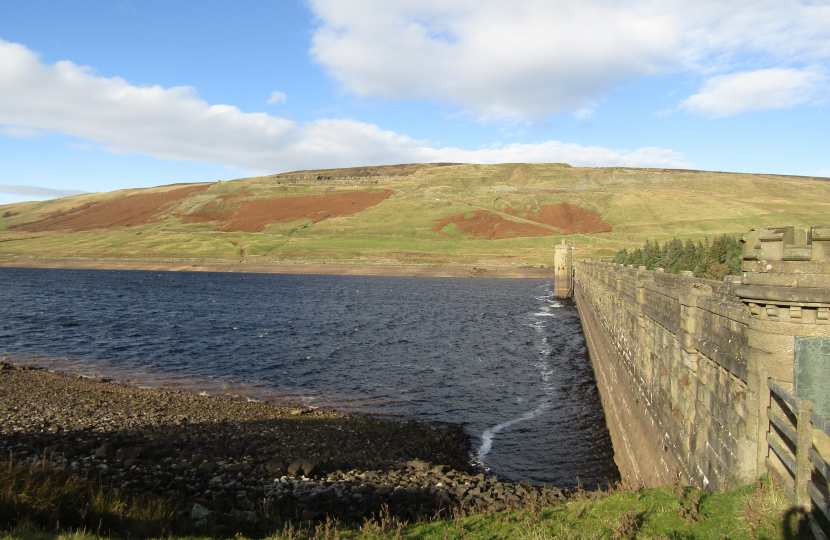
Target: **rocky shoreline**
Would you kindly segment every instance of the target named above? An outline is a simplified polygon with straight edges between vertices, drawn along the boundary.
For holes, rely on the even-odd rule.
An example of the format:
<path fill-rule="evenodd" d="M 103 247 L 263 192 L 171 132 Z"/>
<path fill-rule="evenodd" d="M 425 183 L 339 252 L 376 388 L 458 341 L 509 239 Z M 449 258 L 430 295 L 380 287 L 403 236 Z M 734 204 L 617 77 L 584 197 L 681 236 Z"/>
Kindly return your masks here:
<path fill-rule="evenodd" d="M 570 494 L 555 488 L 507 482 L 487 477 L 469 465 L 470 442 L 459 425 L 429 426 L 415 422 L 398 422 L 357 415 L 179 392 L 138 388 L 110 380 L 78 378 L 29 367 L 0 363 L 0 459 L 18 462 L 50 460 L 55 471 L 65 471 L 92 478 L 127 494 L 170 497 L 180 503 L 181 517 L 192 520 L 197 527 L 214 527 L 218 524 L 273 522 L 301 522 L 332 518 L 344 523 L 359 523 L 384 511 L 397 519 L 410 521 L 452 516 L 454 510 L 487 511 L 556 504 Z"/>

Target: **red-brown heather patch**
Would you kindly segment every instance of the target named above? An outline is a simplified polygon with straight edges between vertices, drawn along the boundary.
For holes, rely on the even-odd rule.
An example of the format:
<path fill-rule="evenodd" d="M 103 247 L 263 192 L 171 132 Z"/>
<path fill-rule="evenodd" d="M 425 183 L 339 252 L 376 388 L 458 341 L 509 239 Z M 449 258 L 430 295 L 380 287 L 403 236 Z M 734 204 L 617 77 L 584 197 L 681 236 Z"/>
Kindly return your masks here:
<path fill-rule="evenodd" d="M 536 213 L 531 211 L 521 217 L 540 223 L 552 226 L 561 230 L 563 234 L 571 234 L 576 232 L 585 233 L 594 233 L 609 232 L 613 231 L 613 225 L 602 220 L 602 216 L 597 212 L 569 203 L 563 203 L 552 205 L 542 205 Z"/>
<path fill-rule="evenodd" d="M 440 230 L 451 223 L 463 234 L 472 235 L 478 238 L 495 240 L 509 238 L 554 235 L 554 231 L 532 224 L 507 220 L 496 214 L 486 210 L 479 210 L 472 212 L 467 212 L 445 217 L 437 220 L 431 231 L 450 236 Z"/>
<path fill-rule="evenodd" d="M 553 230 L 524 222 L 511 221 L 487 210 L 479 210 L 448 216 L 437 220 L 431 231 L 451 236 L 440 230 L 451 223 L 463 234 L 485 239 L 500 239 L 522 237 L 551 236 L 557 233 Z M 562 234 L 611 232 L 614 226 L 603 221 L 599 213 L 567 203 L 552 205 L 543 205 L 535 212 L 529 211 L 524 217 L 513 211 L 508 212 L 518 217 L 557 228 Z"/>
<path fill-rule="evenodd" d="M 327 219 L 358 213 L 381 202 L 393 194 L 391 189 L 371 191 L 357 191 L 256 200 L 240 200 L 241 194 L 224 197 L 220 207 L 210 205 L 202 210 L 183 216 L 183 222 L 218 222 L 223 224 L 218 229 L 225 232 L 261 232 L 266 225 L 305 219 L 317 222 Z"/>
<path fill-rule="evenodd" d="M 155 217 L 162 213 L 166 207 L 191 195 L 209 188 L 211 184 L 206 184 L 175 189 L 163 192 L 139 193 L 104 201 L 87 203 L 71 209 L 52 213 L 40 220 L 11 227 L 30 232 L 70 230 L 79 231 L 111 228 L 121 226 L 135 226 L 153 222 Z"/>

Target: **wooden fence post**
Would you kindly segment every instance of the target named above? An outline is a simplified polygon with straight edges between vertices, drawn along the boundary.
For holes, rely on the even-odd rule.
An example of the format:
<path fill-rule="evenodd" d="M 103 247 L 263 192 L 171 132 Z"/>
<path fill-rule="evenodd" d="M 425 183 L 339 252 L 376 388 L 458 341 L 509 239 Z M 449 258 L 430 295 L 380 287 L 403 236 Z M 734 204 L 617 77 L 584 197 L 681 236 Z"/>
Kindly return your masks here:
<path fill-rule="evenodd" d="M 810 451 L 812 447 L 812 423 L 811 419 L 812 407 L 812 400 L 798 400 L 798 406 L 797 443 L 795 481 L 795 505 L 810 513 L 812 505 L 808 490 L 812 472 L 812 463 L 810 457 Z"/>
<path fill-rule="evenodd" d="M 771 392 L 768 384 L 769 378 L 769 373 L 765 370 L 761 370 L 759 376 L 759 380 L 758 401 L 759 399 L 757 449 L 758 453 L 757 468 L 757 476 L 762 476 L 768 472 L 767 463 L 766 463 L 769 452 L 769 445 L 767 440 L 767 436 L 770 428 L 769 415 L 769 408 L 771 401 Z"/>

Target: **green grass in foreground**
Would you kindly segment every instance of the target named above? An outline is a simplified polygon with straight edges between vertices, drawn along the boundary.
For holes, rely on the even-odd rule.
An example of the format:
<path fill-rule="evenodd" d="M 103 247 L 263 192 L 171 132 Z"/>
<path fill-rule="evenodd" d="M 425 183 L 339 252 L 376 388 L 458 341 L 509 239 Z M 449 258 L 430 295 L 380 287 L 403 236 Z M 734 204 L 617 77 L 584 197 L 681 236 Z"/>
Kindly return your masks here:
<path fill-rule="evenodd" d="M 295 525 L 261 520 L 269 526 L 248 537 L 264 537 L 287 540 L 400 538 L 419 539 L 602 539 L 649 539 L 666 540 L 689 539 L 771 539 L 812 538 L 798 530 L 799 514 L 791 508 L 785 494 L 774 484 L 767 480 L 722 494 L 708 494 L 678 485 L 663 488 L 634 490 L 619 489 L 602 492 L 578 492 L 570 501 L 554 507 L 541 508 L 534 505 L 510 512 L 486 512 L 470 515 L 456 508 L 446 519 L 412 524 L 401 523 L 386 514 L 367 520 L 357 529 L 342 528 L 334 521 L 299 530 Z M 186 512 L 180 512 L 172 500 L 127 498 L 94 483 L 31 466 L 3 464 L 0 470 L 0 531 L 1 540 L 96 540 L 106 538 L 171 538 L 246 537 L 231 526 L 212 532 L 195 530 Z"/>

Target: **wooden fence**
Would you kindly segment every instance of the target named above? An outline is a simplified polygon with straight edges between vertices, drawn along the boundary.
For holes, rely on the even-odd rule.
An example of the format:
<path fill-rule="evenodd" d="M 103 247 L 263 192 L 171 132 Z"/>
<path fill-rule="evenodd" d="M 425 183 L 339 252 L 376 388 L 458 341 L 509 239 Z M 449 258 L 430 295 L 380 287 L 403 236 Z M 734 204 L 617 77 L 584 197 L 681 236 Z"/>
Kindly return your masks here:
<path fill-rule="evenodd" d="M 827 460 L 830 455 L 830 421 L 813 412 L 812 401 L 797 398 L 768 377 L 768 373 L 762 373 L 761 378 L 759 406 L 759 471 L 777 473 L 784 489 L 794 506 L 804 511 L 808 517 L 811 529 L 817 540 L 828 540 L 828 524 L 830 520 L 830 500 L 828 496 L 828 483 L 830 479 L 830 467 Z"/>

